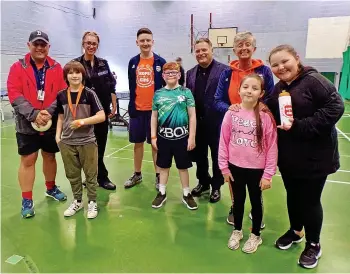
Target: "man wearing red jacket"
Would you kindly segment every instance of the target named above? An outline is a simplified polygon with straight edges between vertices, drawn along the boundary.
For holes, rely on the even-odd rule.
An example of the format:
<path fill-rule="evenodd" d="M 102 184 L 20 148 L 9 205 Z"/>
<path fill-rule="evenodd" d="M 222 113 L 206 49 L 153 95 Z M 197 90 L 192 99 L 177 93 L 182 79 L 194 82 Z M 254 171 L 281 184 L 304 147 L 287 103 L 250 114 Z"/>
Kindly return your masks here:
<path fill-rule="evenodd" d="M 35 177 L 35 164 L 38 156 L 38 152 L 41 148 L 41 154 L 43 158 L 43 171 L 47 189 L 45 195 L 59 201 L 66 200 L 66 195 L 57 188 L 55 181 L 57 166 L 55 155 L 59 150 L 55 141 L 55 133 L 57 120 L 56 107 L 56 97 L 58 92 L 67 86 L 64 80 L 62 66 L 47 55 L 50 47 L 48 35 L 40 30 L 31 33 L 27 44 L 30 52 L 22 59 L 20 59 L 12 65 L 8 76 L 7 87 L 10 101 L 15 111 L 16 127 L 16 136 L 18 147 L 18 152 L 21 158 L 18 176 L 22 194 L 22 207 L 21 214 L 23 218 L 33 217 L 35 214 L 32 193 Z"/>

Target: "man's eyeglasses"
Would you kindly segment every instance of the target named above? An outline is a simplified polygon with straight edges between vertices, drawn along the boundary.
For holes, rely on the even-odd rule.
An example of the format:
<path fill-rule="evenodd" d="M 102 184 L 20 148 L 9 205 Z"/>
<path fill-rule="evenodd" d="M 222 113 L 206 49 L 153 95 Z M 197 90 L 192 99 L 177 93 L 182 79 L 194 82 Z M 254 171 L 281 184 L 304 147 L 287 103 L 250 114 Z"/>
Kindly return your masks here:
<path fill-rule="evenodd" d="M 89 42 L 85 42 L 83 43 L 89 46 L 97 47 L 98 45 L 98 43 L 94 42 L 93 42 L 87 41 Z"/>
<path fill-rule="evenodd" d="M 177 71 L 170 71 L 168 72 L 164 72 L 163 74 L 167 76 L 177 76 L 179 72 Z"/>
<path fill-rule="evenodd" d="M 36 42 L 32 42 L 32 45 L 35 47 L 39 47 L 39 46 L 43 48 L 45 48 L 47 45 L 47 43 L 42 41 L 34 41 Z"/>

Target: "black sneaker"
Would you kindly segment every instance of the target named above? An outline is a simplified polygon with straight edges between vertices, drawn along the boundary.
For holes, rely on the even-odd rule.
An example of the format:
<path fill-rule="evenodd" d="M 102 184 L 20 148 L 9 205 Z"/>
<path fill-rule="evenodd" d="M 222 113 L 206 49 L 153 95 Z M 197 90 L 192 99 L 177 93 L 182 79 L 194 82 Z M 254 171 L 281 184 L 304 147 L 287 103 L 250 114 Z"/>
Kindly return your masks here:
<path fill-rule="evenodd" d="M 212 203 L 215 203 L 219 201 L 221 198 L 221 194 L 220 190 L 212 190 L 210 197 L 210 200 L 208 200 Z"/>
<path fill-rule="evenodd" d="M 198 184 L 191 192 L 192 196 L 197 197 L 201 196 L 203 194 L 209 194 L 210 190 L 210 186 L 208 185 L 204 186 L 204 185 L 198 183 Z"/>
<path fill-rule="evenodd" d="M 226 218 L 227 223 L 233 226 L 234 226 L 234 221 L 233 210 L 233 206 L 231 206 L 230 209 L 227 219 Z"/>
<path fill-rule="evenodd" d="M 288 230 L 285 234 L 280 237 L 275 243 L 275 246 L 280 249 L 283 250 L 289 249 L 292 245 L 294 243 L 298 243 L 302 242 L 303 238 L 298 235 L 292 230 Z"/>
<path fill-rule="evenodd" d="M 152 204 L 152 208 L 158 208 L 162 207 L 164 203 L 167 199 L 166 194 L 162 195 L 159 191 L 156 197 L 153 201 Z"/>
<path fill-rule="evenodd" d="M 321 257 L 322 253 L 321 247 L 319 243 L 318 244 L 310 242 L 306 242 L 306 245 L 304 251 L 302 252 L 300 257 L 298 261 L 299 265 L 305 268 L 311 269 L 316 267 L 318 263 L 318 259 Z"/>
<path fill-rule="evenodd" d="M 191 194 L 186 195 L 188 196 L 183 196 L 183 200 L 182 198 L 183 203 L 188 207 L 186 208 L 193 210 L 198 209 L 198 206 L 196 202 Z"/>

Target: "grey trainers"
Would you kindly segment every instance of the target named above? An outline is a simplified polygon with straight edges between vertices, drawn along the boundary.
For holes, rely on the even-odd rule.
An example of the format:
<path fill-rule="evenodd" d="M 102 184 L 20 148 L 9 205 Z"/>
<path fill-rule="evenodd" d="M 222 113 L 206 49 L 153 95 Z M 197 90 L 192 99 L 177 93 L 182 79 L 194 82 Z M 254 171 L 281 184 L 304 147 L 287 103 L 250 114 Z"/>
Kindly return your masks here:
<path fill-rule="evenodd" d="M 242 249 L 243 252 L 248 253 L 253 253 L 257 251 L 258 246 L 262 244 L 262 240 L 260 236 L 257 236 L 252 233 L 251 233 L 248 240 L 247 240 Z"/>
<path fill-rule="evenodd" d="M 231 250 L 235 250 L 238 249 L 240 244 L 240 240 L 243 238 L 243 234 L 242 230 L 233 230 L 233 231 L 230 238 L 229 237 L 228 246 Z"/>
<path fill-rule="evenodd" d="M 125 189 L 130 188 L 142 182 L 142 175 L 136 175 L 136 173 L 135 173 L 124 183 L 124 187 L 127 188 Z"/>

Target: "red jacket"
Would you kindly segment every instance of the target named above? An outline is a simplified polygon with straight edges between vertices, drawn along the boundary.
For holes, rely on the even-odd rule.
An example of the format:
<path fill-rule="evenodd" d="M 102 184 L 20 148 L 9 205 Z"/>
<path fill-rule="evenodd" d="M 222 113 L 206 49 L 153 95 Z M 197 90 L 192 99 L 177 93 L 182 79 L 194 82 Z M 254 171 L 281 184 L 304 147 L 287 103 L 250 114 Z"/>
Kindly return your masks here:
<path fill-rule="evenodd" d="M 30 62 L 30 55 L 29 53 L 22 59 L 21 59 L 12 65 L 8 76 L 7 85 L 9 99 L 15 111 L 16 117 L 16 131 L 25 134 L 33 134 L 38 133 L 31 127 L 31 122 L 35 121 L 36 117 L 40 110 L 46 109 L 53 117 L 56 111 L 56 98 L 59 91 L 66 88 L 66 83 L 63 77 L 63 71 L 61 65 L 51 58 L 47 56 L 49 67 L 46 71 L 45 80 L 45 97 L 43 103 L 37 99 L 37 85 L 34 70 Z M 54 124 L 51 129 L 55 128 Z"/>

